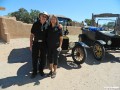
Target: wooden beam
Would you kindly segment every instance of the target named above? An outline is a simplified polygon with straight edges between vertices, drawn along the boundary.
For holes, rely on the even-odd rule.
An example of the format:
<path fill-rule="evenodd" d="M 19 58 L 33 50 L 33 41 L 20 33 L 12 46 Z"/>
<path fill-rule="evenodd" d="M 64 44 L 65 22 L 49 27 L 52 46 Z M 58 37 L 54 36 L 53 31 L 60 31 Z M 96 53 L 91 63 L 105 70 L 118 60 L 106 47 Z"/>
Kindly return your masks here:
<path fill-rule="evenodd" d="M 5 8 L 4 7 L 0 7 L 0 10 L 5 10 Z"/>

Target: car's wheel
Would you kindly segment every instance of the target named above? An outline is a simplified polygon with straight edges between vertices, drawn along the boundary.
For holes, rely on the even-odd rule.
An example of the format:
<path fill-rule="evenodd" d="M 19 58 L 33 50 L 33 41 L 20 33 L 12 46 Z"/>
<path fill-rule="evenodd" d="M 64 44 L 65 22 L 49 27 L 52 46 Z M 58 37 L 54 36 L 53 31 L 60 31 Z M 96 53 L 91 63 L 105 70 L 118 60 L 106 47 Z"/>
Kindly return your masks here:
<path fill-rule="evenodd" d="M 94 43 L 93 48 L 93 54 L 96 60 L 102 60 L 104 58 L 105 54 L 105 49 L 103 45 L 99 43 Z"/>
<path fill-rule="evenodd" d="M 74 61 L 76 64 L 80 64 L 84 63 L 85 60 L 87 56 L 86 49 L 83 47 L 79 45 L 75 46 L 72 50 L 72 57 Z"/>

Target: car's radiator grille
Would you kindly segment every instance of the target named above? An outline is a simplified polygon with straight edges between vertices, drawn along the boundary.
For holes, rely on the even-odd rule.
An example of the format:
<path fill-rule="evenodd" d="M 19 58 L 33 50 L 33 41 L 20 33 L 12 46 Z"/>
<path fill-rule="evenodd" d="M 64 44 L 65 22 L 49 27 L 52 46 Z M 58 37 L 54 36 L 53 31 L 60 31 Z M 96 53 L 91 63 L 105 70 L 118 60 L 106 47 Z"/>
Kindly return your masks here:
<path fill-rule="evenodd" d="M 63 39 L 62 48 L 62 50 L 68 50 L 69 44 L 69 39 Z"/>
<path fill-rule="evenodd" d="M 111 47 L 120 47 L 120 38 L 112 38 L 111 40 L 112 42 Z"/>

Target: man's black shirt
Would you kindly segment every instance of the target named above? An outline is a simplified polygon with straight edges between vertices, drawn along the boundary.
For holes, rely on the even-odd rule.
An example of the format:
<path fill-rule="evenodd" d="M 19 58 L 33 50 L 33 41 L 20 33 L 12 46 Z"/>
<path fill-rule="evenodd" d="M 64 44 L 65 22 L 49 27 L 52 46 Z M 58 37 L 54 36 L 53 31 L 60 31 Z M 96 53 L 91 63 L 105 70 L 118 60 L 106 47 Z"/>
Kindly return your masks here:
<path fill-rule="evenodd" d="M 46 30 L 47 32 L 46 27 L 46 23 L 43 24 L 43 25 L 39 22 L 41 21 L 38 21 L 34 23 L 32 27 L 31 32 L 32 33 L 34 34 L 34 41 L 42 40 L 44 43 L 46 39 Z"/>

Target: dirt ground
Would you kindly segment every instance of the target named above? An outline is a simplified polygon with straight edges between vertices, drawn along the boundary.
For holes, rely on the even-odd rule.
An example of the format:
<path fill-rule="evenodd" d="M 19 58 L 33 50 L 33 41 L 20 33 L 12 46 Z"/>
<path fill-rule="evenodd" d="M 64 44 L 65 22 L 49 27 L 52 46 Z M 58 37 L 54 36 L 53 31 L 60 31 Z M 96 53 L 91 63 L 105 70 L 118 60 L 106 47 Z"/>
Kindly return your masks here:
<path fill-rule="evenodd" d="M 27 90 L 25 89 L 32 90 L 120 90 L 120 53 L 106 53 L 106 55 L 103 61 L 101 61 L 101 62 L 94 59 L 92 53 L 90 49 L 87 49 L 87 60 L 81 65 L 82 67 L 79 66 L 74 63 L 71 57 L 66 57 L 63 55 L 60 56 L 59 63 L 58 67 L 57 74 L 56 78 L 52 79 L 49 77 L 42 77 L 38 74 L 36 78 L 35 79 L 31 79 L 30 77 L 32 68 L 31 63 L 31 53 L 29 50 L 29 39 L 27 38 L 22 38 L 20 39 L 12 39 L 10 43 L 11 44 L 4 44 L 4 43 L 0 41 L 0 90 Z M 78 36 L 76 35 L 69 35 L 70 39 L 70 41 L 76 41 L 78 40 Z M 45 70 L 45 74 L 49 72 L 48 68 L 46 68 Z"/>

